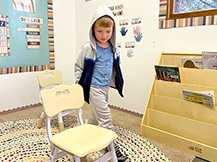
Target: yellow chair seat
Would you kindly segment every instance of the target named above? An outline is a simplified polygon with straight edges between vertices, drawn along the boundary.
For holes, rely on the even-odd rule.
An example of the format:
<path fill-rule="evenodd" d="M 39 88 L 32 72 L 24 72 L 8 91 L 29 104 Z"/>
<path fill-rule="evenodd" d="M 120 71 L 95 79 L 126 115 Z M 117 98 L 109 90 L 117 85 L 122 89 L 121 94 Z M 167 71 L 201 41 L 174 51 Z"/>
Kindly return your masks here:
<path fill-rule="evenodd" d="M 69 129 L 55 135 L 50 138 L 50 140 L 53 144 L 62 149 L 68 152 L 78 156 L 80 157 L 84 157 L 88 153 L 100 150 L 108 146 L 111 142 L 117 138 L 117 134 L 114 132 L 110 130 L 100 127 L 93 125 L 88 124 L 84 124 L 84 125 L 77 126 L 72 129 Z"/>

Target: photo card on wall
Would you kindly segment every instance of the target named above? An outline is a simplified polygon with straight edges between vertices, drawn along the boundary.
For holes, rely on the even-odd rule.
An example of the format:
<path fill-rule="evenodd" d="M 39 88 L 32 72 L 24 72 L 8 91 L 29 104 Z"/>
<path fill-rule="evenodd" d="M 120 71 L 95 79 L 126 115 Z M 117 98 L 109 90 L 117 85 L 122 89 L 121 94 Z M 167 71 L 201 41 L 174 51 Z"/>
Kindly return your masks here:
<path fill-rule="evenodd" d="M 9 33 L 9 29 L 8 16 L 4 15 L 0 15 L 0 56 L 6 56 L 10 55 L 10 48 Z"/>

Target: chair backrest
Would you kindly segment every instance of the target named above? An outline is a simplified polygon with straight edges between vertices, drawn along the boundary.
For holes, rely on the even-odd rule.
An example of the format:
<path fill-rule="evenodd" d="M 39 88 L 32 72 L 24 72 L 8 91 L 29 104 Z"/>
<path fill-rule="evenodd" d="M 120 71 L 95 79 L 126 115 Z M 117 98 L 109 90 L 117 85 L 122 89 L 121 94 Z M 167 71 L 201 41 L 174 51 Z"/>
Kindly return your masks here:
<path fill-rule="evenodd" d="M 84 102 L 83 88 L 78 84 L 73 84 L 75 85 L 58 85 L 55 87 L 51 89 L 46 89 L 42 91 L 41 97 L 44 108 L 45 113 L 48 117 L 52 117 L 65 110 L 75 109 L 79 109 L 83 106 Z"/>
<path fill-rule="evenodd" d="M 42 88 L 46 87 L 50 85 L 58 85 L 62 83 L 62 74 L 60 70 L 43 70 L 45 71 L 41 71 L 37 73 L 37 75 L 40 87 Z"/>

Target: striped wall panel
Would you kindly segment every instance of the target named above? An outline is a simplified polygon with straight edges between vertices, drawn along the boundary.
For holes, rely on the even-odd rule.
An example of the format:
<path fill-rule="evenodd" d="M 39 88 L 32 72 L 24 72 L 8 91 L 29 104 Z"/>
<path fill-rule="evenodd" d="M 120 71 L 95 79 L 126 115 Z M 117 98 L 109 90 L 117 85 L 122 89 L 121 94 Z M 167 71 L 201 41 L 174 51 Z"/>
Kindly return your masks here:
<path fill-rule="evenodd" d="M 173 28 L 184 27 L 198 26 L 207 25 L 217 25 L 217 15 L 208 16 L 198 17 L 187 18 L 179 19 L 166 20 L 166 14 L 167 4 L 167 0 L 160 0 L 159 9 L 159 29 Z"/>

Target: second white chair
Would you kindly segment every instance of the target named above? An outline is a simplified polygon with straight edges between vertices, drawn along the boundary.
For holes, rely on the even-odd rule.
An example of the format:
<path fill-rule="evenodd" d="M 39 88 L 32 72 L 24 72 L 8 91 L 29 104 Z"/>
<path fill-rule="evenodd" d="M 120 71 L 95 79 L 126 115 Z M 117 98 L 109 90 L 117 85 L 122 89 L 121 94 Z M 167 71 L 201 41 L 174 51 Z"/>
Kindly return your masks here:
<path fill-rule="evenodd" d="M 41 71 L 37 73 L 38 83 L 39 81 L 40 93 L 39 93 L 41 96 L 41 92 L 45 89 L 49 89 L 54 87 L 55 86 L 62 84 L 62 73 L 61 71 L 56 69 L 57 70 L 47 70 Z M 76 110 L 69 110 L 61 112 L 58 114 L 58 118 L 59 130 L 62 131 L 64 130 L 63 116 L 64 116 L 71 113 L 75 111 Z M 42 110 L 42 111 L 38 125 L 38 128 L 41 128 L 43 124 L 45 116 L 44 110 Z M 77 124 L 83 124 L 83 121 L 79 121 L 82 122 Z M 82 112 L 80 109 L 79 112 L 80 110 L 82 114 Z M 40 98 L 41 100 L 41 97 Z"/>

